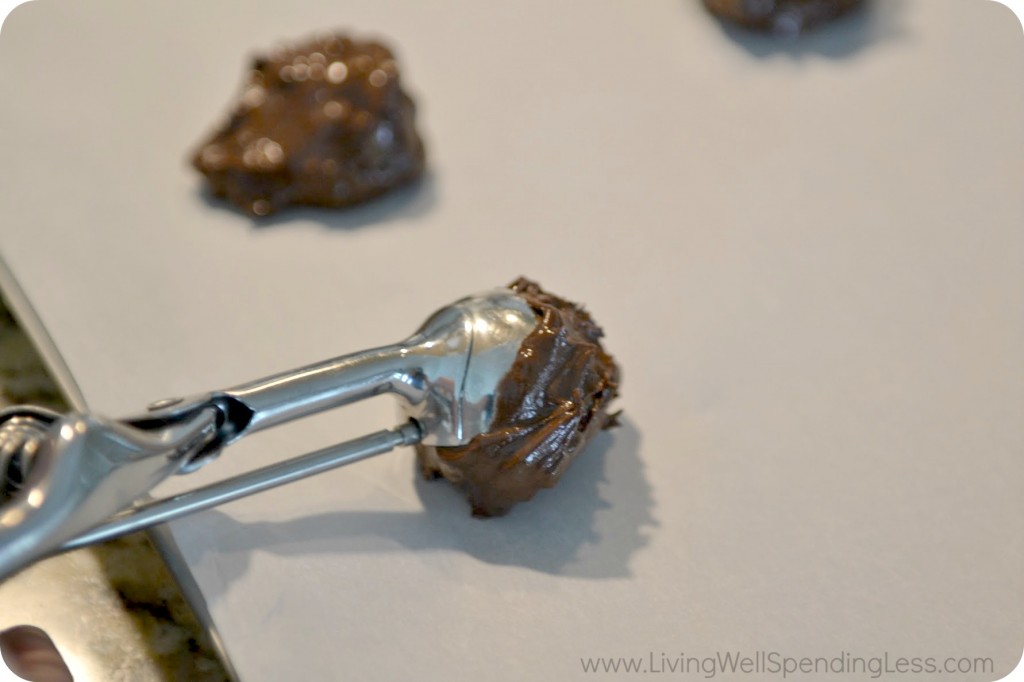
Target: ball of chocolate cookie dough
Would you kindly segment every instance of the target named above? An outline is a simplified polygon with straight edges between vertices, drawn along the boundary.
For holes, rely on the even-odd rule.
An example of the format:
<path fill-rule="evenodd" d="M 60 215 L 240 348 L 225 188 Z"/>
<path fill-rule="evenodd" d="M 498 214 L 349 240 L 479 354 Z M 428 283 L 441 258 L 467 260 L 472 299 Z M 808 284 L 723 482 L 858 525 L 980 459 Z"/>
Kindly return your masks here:
<path fill-rule="evenodd" d="M 520 277 L 509 287 L 525 300 L 537 315 L 537 326 L 523 342 L 513 366 L 499 384 L 494 422 L 488 432 L 477 436 L 461 447 L 434 447 L 419 445 L 416 452 L 424 475 L 429 478 L 443 477 L 464 489 L 474 516 L 496 516 L 504 514 L 516 503 L 531 499 L 540 488 L 553 487 L 598 432 L 615 424 L 615 415 L 608 412 L 609 403 L 617 396 L 620 372 L 612 357 L 605 352 L 601 343 L 603 332 L 582 307 L 543 290 L 537 283 Z"/>
<path fill-rule="evenodd" d="M 782 35 L 795 36 L 808 29 L 843 15 L 863 4 L 863 0 L 703 0 L 708 10 L 722 19 L 753 29 Z"/>
<path fill-rule="evenodd" d="M 344 35 L 324 35 L 292 47 L 284 47 L 255 58 L 230 117 L 196 152 L 191 162 L 206 178 L 213 195 L 225 198 L 252 216 L 266 216 L 288 205 L 343 207 L 362 202 L 417 179 L 424 170 L 424 146 L 414 126 L 415 105 L 401 87 L 399 68 L 391 51 L 380 43 L 357 40 Z"/>

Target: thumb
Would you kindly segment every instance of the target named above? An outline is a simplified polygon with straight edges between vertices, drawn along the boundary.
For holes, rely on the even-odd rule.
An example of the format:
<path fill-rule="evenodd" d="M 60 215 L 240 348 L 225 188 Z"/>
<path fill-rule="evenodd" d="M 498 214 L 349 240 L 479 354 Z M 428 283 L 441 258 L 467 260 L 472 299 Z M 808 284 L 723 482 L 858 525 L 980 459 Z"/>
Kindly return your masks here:
<path fill-rule="evenodd" d="M 51 638 L 42 630 L 37 627 L 25 625 L 19 625 L 0 633 L 0 654 L 10 670 L 20 677 L 31 682 L 73 682 L 72 676 Z"/>

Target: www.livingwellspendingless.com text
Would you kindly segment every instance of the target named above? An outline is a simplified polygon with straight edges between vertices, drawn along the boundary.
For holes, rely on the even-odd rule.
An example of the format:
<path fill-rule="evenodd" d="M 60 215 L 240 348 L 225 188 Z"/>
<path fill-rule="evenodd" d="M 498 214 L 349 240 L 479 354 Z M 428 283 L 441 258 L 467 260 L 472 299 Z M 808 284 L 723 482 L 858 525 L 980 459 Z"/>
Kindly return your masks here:
<path fill-rule="evenodd" d="M 718 651 L 703 655 L 680 653 L 652 652 L 639 656 L 608 656 L 580 657 L 582 672 L 595 674 L 610 673 L 666 674 L 699 676 L 710 680 L 722 674 L 746 674 L 775 675 L 783 679 L 803 676 L 815 678 L 826 675 L 859 675 L 875 680 L 883 676 L 950 673 L 965 674 L 994 672 L 994 662 L 992 658 L 965 656 L 905 656 L 882 652 L 876 655 L 865 656 L 843 651 L 830 656 L 795 656 L 772 650 L 759 650 L 754 652 L 731 651 Z"/>

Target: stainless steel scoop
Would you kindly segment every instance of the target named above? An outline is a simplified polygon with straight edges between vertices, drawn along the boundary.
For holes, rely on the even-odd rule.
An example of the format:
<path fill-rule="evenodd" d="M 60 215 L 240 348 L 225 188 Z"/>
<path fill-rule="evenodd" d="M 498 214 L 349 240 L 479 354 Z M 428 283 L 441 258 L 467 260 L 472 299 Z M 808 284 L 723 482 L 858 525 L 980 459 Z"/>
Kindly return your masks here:
<path fill-rule="evenodd" d="M 498 384 L 511 368 L 523 341 L 537 327 L 537 316 L 524 300 L 506 288 L 463 299 L 434 313 L 412 337 L 400 343 L 351 354 L 228 389 L 191 398 L 160 401 L 142 415 L 117 421 L 75 412 L 62 416 L 29 406 L 0 411 L 0 580 L 50 554 L 112 538 L 416 442 L 440 446 L 461 446 L 492 427 Z M 410 421 L 392 430 L 385 430 L 165 499 L 147 502 L 146 493 L 168 476 L 193 472 L 242 436 L 383 393 L 397 394 Z"/>

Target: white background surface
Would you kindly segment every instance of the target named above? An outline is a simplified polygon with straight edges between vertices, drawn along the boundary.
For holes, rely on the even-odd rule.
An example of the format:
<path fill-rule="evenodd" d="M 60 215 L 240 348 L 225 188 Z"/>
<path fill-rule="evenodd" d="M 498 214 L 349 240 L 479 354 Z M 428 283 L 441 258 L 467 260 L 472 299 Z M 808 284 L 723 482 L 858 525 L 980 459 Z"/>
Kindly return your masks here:
<path fill-rule="evenodd" d="M 447 485 L 417 481 L 411 452 L 398 452 L 184 521 L 173 528 L 243 679 L 570 679 L 581 676 L 580 657 L 774 650 L 790 656 L 989 656 L 1005 673 L 1021 656 L 1021 582 L 1022 310 L 1024 98 L 1021 28 L 1007 9 L 984 2 L 891 0 L 799 43 L 785 45 L 720 29 L 694 2 L 531 2 L 455 7 L 453 3 L 70 3 L 37 0 L 12 14 L 0 38 L 1 251 L 93 409 L 128 414 L 156 397 L 201 391 L 404 337 L 438 305 L 524 274 L 590 306 L 624 372 L 625 426 L 601 439 L 558 488 L 500 520 L 477 521 Z M 226 110 L 251 51 L 335 25 L 387 36 L 398 51 L 428 145 L 432 174 L 418 189 L 343 215 L 298 211 L 262 228 L 203 196 L 185 158 Z M 395 409 L 386 399 L 243 443 L 184 484 L 205 481 L 395 423 Z"/>

